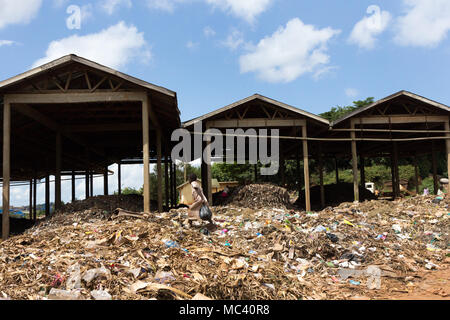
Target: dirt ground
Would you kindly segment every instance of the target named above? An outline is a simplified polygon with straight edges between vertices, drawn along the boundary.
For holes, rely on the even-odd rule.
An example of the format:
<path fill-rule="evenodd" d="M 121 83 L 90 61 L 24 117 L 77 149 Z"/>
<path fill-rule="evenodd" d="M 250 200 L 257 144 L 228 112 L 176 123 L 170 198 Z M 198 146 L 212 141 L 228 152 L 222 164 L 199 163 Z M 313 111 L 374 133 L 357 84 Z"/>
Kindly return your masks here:
<path fill-rule="evenodd" d="M 407 300 L 450 300 L 450 266 L 447 262 L 445 269 L 440 270 L 436 271 L 432 271 L 426 272 L 423 276 L 422 280 L 406 293 L 398 292 L 386 297 L 380 297 L 380 299 Z"/>

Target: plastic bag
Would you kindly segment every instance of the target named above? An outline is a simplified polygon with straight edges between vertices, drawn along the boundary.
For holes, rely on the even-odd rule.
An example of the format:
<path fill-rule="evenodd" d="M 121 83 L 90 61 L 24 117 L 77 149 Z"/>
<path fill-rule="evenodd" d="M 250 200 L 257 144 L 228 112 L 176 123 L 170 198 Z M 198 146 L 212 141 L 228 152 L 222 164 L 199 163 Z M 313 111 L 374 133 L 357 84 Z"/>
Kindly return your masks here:
<path fill-rule="evenodd" d="M 203 220 L 207 220 L 207 221 L 211 220 L 212 216 L 212 213 L 210 209 L 207 205 L 203 205 L 200 210 L 200 212 L 199 214 L 201 219 Z"/>

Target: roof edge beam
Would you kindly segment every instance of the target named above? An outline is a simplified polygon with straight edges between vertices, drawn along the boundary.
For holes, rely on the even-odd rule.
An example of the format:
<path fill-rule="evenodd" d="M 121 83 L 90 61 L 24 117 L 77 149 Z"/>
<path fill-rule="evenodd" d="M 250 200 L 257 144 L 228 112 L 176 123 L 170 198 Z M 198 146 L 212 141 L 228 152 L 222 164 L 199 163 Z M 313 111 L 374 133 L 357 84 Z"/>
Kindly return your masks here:
<path fill-rule="evenodd" d="M 8 94 L 4 96 L 6 97 L 10 103 L 39 104 L 63 104 L 82 103 L 105 102 L 120 102 L 129 101 L 144 102 L 147 98 L 147 93 L 144 91 L 138 91 L 134 92 L 104 92 L 82 93 L 59 93 L 37 94 Z"/>
<path fill-rule="evenodd" d="M 355 125 L 362 124 L 394 124 L 413 123 L 417 123 L 432 122 L 437 123 L 449 121 L 447 116 L 384 116 L 382 117 L 367 117 L 357 118 L 351 119 L 351 123 Z"/>
<path fill-rule="evenodd" d="M 306 120 L 300 120 L 296 119 L 288 120 L 281 120 L 259 119 L 245 119 L 243 120 L 222 120 L 208 121 L 209 126 L 212 128 L 243 128 L 266 127 L 281 127 L 302 126 L 306 126 Z"/>

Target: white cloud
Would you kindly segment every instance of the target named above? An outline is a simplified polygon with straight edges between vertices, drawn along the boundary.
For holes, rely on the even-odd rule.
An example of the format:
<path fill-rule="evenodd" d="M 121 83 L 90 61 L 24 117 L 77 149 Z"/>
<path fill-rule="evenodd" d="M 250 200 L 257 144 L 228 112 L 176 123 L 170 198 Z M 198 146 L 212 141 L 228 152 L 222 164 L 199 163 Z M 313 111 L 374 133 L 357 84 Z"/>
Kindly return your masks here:
<path fill-rule="evenodd" d="M 53 0 L 53 5 L 56 7 L 61 7 L 66 4 L 67 4 L 69 0 Z"/>
<path fill-rule="evenodd" d="M 244 44 L 244 40 L 243 33 L 236 29 L 232 29 L 234 30 L 229 34 L 225 40 L 221 42 L 224 46 L 232 50 L 236 50 L 237 48 L 243 44 Z"/>
<path fill-rule="evenodd" d="M 273 1 L 273 0 L 217 0 L 206 0 L 207 3 L 219 8 L 224 11 L 230 13 L 235 16 L 243 19 L 250 23 L 254 22 L 256 17 L 265 11 Z"/>
<path fill-rule="evenodd" d="M 340 30 L 336 30 L 331 28 L 318 29 L 311 25 L 306 25 L 298 18 L 294 18 L 287 23 L 286 27 L 280 27 L 274 34 L 263 39 L 254 47 L 249 50 L 250 52 L 240 57 L 240 68 L 242 73 L 255 72 L 260 79 L 270 82 L 291 82 L 306 73 L 315 72 L 329 63 L 330 57 L 326 52 L 328 41 L 334 36 L 340 33 Z"/>
<path fill-rule="evenodd" d="M 132 58 L 139 57 L 146 59 L 150 58 L 151 54 L 145 41 L 143 33 L 140 33 L 136 27 L 132 25 L 128 26 L 123 22 L 122 22 L 96 33 L 82 36 L 75 35 L 51 42 L 46 52 L 46 56 L 36 61 L 33 66 L 35 67 L 56 59 L 68 54 L 75 54 L 108 66 L 114 68 L 120 68 L 129 63 Z"/>
<path fill-rule="evenodd" d="M 169 12 L 173 12 L 174 11 L 177 4 L 182 3 L 188 2 L 190 0 L 146 0 L 147 6 L 151 9 L 155 9 Z"/>
<path fill-rule="evenodd" d="M 358 90 L 353 88 L 348 88 L 345 90 L 345 94 L 350 98 L 354 98 L 358 96 L 359 94 Z"/>
<path fill-rule="evenodd" d="M 394 39 L 399 45 L 408 46 L 435 47 L 445 39 L 450 29 L 450 0 L 402 0 L 406 8 L 406 14 L 397 19 L 396 28 L 396 35 Z"/>
<path fill-rule="evenodd" d="M 203 31 L 204 34 L 206 38 L 214 37 L 216 34 L 215 30 L 210 27 L 211 26 L 206 26 Z"/>
<path fill-rule="evenodd" d="M 8 25 L 15 24 L 26 24 L 30 22 L 37 14 L 42 4 L 42 0 L 0 0 L 0 29 Z"/>
<path fill-rule="evenodd" d="M 197 2 L 203 2 L 205 3 L 237 17 L 245 20 L 250 23 L 254 22 L 257 16 L 264 12 L 274 0 L 146 0 L 146 3 L 149 8 L 154 9 L 161 10 L 169 12 L 173 12 L 178 4 Z"/>
<path fill-rule="evenodd" d="M 101 8 L 108 14 L 111 15 L 115 12 L 118 7 L 123 6 L 130 8 L 132 7 L 132 1 L 130 0 L 103 0 L 100 4 Z"/>
<path fill-rule="evenodd" d="M 0 40 L 0 47 L 5 46 L 11 46 L 17 43 L 15 41 L 7 40 Z"/>
<path fill-rule="evenodd" d="M 336 66 L 324 66 L 319 68 L 318 68 L 316 72 L 314 73 L 313 78 L 316 81 L 318 81 L 326 76 L 334 73 L 332 72 L 340 68 Z"/>
<path fill-rule="evenodd" d="M 377 6 L 372 5 L 367 9 L 367 13 L 373 15 L 369 16 L 366 16 L 355 25 L 350 36 L 349 41 L 351 43 L 357 44 L 359 47 L 367 49 L 374 49 L 376 41 L 376 36 L 379 35 L 386 30 L 391 20 L 391 14 L 387 11 L 383 11 Z"/>
<path fill-rule="evenodd" d="M 194 48 L 198 47 L 199 44 L 197 42 L 189 41 L 186 43 L 186 47 L 191 50 L 196 49 Z"/>

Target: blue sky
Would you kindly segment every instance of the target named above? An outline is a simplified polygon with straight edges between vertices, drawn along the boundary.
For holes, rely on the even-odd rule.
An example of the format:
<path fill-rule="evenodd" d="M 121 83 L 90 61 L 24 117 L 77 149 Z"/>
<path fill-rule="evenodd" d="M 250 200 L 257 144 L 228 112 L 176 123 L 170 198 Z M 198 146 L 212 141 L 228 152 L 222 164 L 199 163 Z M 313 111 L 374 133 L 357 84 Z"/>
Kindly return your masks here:
<path fill-rule="evenodd" d="M 349 105 L 353 101 L 372 96 L 378 99 L 404 89 L 450 105 L 450 92 L 448 85 L 450 66 L 450 0 L 344 0 L 134 0 L 75 1 L 70 0 L 0 0 L 0 80 L 6 79 L 39 64 L 69 53 L 75 53 L 152 83 L 166 87 L 177 92 L 183 122 L 256 93 L 262 94 L 316 114 L 327 111 L 334 105 Z M 79 29 L 69 28 L 66 21 L 78 11 L 66 12 L 71 5 L 80 8 L 81 25 Z"/>

